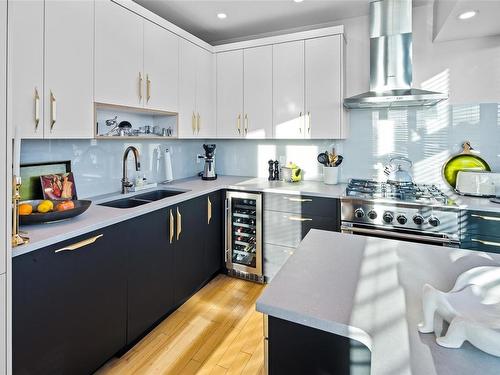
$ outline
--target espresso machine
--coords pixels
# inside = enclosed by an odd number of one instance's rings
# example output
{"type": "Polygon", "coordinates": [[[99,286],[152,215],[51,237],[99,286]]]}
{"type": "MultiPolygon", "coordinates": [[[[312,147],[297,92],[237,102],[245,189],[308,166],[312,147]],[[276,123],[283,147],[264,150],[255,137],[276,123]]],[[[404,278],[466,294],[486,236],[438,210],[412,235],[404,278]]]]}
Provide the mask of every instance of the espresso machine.
{"type": "Polygon", "coordinates": [[[203,146],[205,153],[204,155],[198,155],[198,158],[205,160],[204,171],[199,173],[203,181],[204,180],[214,180],[217,178],[217,174],[215,172],[215,154],[216,144],[203,144],[203,146]]]}

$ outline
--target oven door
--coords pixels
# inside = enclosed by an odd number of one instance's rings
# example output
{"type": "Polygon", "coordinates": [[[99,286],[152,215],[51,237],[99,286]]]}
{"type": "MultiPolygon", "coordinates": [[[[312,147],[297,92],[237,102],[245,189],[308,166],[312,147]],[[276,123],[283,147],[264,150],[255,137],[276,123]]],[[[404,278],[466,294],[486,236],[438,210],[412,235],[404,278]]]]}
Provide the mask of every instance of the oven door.
{"type": "Polygon", "coordinates": [[[341,229],[341,233],[346,233],[362,235],[381,238],[400,240],[417,243],[451,247],[459,247],[460,244],[458,240],[444,234],[426,233],[422,233],[414,231],[404,230],[391,230],[389,229],[370,226],[365,226],[357,224],[342,222],[341,229]]]}

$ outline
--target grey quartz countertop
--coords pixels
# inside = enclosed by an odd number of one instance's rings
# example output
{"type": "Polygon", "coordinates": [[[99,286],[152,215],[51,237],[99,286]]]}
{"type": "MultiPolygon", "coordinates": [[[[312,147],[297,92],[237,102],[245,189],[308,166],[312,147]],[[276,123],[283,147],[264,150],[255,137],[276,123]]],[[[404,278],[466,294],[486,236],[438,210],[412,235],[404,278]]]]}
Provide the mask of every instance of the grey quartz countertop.
{"type": "Polygon", "coordinates": [[[481,265],[500,265],[500,255],[398,241],[315,230],[311,230],[288,261],[267,287],[257,302],[257,310],[268,315],[354,339],[366,345],[372,352],[371,375],[402,374],[421,375],[500,374],[500,359],[484,353],[465,343],[461,349],[447,349],[436,345],[434,334],[421,334],[416,330],[421,318],[421,292],[424,284],[428,283],[442,290],[450,290],[460,272],[481,265]]]}
{"type": "Polygon", "coordinates": [[[304,181],[297,183],[289,183],[278,181],[269,181],[259,178],[227,176],[218,176],[217,180],[211,181],[204,181],[197,177],[178,180],[171,183],[159,185],[157,189],[183,190],[183,193],[154,202],[134,208],[122,209],[101,206],[97,204],[109,201],[147,192],[148,190],[141,191],[133,194],[123,195],[116,193],[90,198],[93,202],[92,206],[83,214],[77,217],[63,222],[37,225],[22,226],[21,230],[28,233],[30,243],[13,249],[12,253],[13,257],[27,253],[86,233],[166,207],[215,191],[223,189],[232,189],[246,191],[252,191],[293,194],[304,194],[336,198],[341,196],[345,190],[345,185],[327,185],[317,181],[304,181]]]}

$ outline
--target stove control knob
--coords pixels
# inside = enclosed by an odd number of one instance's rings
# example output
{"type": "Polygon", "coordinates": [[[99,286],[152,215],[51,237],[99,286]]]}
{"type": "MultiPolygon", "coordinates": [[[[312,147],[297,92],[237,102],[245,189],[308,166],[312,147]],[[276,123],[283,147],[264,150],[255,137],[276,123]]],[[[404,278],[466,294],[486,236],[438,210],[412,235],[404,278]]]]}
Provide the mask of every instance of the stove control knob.
{"type": "Polygon", "coordinates": [[[364,217],[364,213],[363,209],[359,208],[354,211],[354,216],[357,218],[362,218],[364,217]]]}
{"type": "Polygon", "coordinates": [[[368,212],[368,216],[371,220],[375,220],[377,217],[378,216],[376,211],[372,210],[368,212]]]}
{"type": "Polygon", "coordinates": [[[383,215],[383,221],[388,224],[392,222],[394,218],[393,214],[390,212],[385,212],[383,215]]]}
{"type": "Polygon", "coordinates": [[[428,221],[431,226],[435,227],[439,226],[440,222],[438,218],[434,216],[431,216],[428,221]]]}
{"type": "Polygon", "coordinates": [[[418,214],[413,217],[413,222],[417,225],[421,225],[423,224],[425,220],[424,220],[423,216],[422,216],[418,214]]]}
{"type": "Polygon", "coordinates": [[[403,215],[399,215],[397,218],[397,220],[399,224],[403,225],[407,223],[407,219],[406,216],[403,215]]]}

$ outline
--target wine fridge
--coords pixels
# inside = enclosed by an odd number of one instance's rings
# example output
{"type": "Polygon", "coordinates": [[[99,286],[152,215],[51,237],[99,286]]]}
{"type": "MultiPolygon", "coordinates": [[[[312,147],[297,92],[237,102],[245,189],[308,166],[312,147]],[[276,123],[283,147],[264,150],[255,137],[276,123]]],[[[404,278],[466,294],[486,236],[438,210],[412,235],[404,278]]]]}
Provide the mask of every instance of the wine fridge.
{"type": "Polygon", "coordinates": [[[225,258],[226,266],[229,275],[263,283],[264,281],[262,262],[262,197],[260,194],[230,191],[226,192],[225,209],[225,258]]]}

